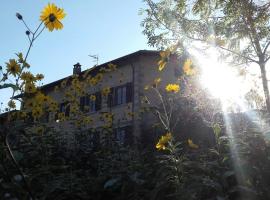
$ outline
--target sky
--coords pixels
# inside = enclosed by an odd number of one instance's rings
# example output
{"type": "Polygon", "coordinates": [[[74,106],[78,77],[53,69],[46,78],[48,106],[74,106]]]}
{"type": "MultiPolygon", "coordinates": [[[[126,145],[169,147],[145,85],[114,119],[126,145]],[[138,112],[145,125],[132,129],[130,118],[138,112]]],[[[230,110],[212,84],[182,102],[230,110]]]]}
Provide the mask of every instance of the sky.
{"type": "MultiPolygon", "coordinates": [[[[59,7],[64,9],[67,15],[62,22],[64,26],[63,30],[50,32],[46,29],[35,42],[29,56],[28,61],[31,66],[32,73],[42,73],[45,75],[44,84],[54,81],[72,74],[73,66],[75,63],[80,62],[83,70],[90,68],[97,63],[88,55],[98,55],[100,64],[142,49],[152,49],[147,44],[147,38],[142,34],[143,28],[140,24],[144,17],[138,14],[140,10],[146,6],[142,0],[87,0],[66,1],[56,0],[52,1],[36,0],[1,0],[0,25],[1,25],[0,40],[0,65],[5,67],[5,62],[12,58],[15,58],[15,53],[20,52],[25,53],[29,44],[28,40],[25,34],[26,29],[22,23],[14,16],[18,11],[32,30],[36,28],[39,24],[40,11],[49,3],[54,3],[59,7]]],[[[6,90],[0,90],[0,102],[7,102],[10,92],[6,90]]]]}

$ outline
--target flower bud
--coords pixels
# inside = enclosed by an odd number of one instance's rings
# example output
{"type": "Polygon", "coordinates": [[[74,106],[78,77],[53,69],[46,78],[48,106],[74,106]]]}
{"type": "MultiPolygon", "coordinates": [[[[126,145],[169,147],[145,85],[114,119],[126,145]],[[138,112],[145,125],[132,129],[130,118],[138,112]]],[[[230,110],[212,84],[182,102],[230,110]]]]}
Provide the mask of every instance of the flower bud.
{"type": "Polygon", "coordinates": [[[8,77],[7,73],[4,73],[3,76],[2,80],[4,81],[8,79],[8,77]]]}
{"type": "Polygon", "coordinates": [[[20,13],[16,13],[16,17],[20,20],[24,19],[23,18],[21,14],[20,13]]]}

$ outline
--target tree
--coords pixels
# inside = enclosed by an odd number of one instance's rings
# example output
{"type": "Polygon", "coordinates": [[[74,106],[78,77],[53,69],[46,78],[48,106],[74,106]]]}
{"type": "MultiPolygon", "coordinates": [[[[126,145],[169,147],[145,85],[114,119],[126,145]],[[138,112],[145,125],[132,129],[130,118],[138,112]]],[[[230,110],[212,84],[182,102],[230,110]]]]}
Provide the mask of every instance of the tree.
{"type": "Polygon", "coordinates": [[[242,64],[248,64],[255,63],[260,69],[265,100],[266,108],[270,114],[270,103],[268,83],[266,71],[266,65],[270,58],[270,52],[269,48],[270,42],[270,2],[263,0],[188,0],[160,0],[157,2],[150,0],[145,0],[148,6],[145,10],[146,16],[142,23],[144,29],[143,33],[148,37],[148,43],[152,46],[160,47],[169,46],[177,43],[186,48],[192,43],[197,42],[201,42],[209,46],[214,46],[220,49],[223,55],[230,56],[232,63],[237,65],[242,64]]]}

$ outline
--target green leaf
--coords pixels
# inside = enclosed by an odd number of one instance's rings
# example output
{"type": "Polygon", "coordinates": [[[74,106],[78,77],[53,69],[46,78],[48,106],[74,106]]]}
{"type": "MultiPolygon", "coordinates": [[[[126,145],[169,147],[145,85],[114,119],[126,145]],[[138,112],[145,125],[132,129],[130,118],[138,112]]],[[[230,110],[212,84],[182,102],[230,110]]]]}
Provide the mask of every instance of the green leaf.
{"type": "Polygon", "coordinates": [[[209,149],[210,152],[216,154],[216,155],[220,155],[218,151],[214,149],[209,149]]]}
{"type": "Polygon", "coordinates": [[[215,123],[212,128],[213,128],[214,133],[217,139],[218,137],[219,139],[221,132],[221,128],[219,124],[215,123]]]}
{"type": "Polygon", "coordinates": [[[20,53],[16,53],[16,54],[18,57],[18,61],[19,63],[23,63],[24,62],[23,55],[21,52],[20,53]]]}
{"type": "Polygon", "coordinates": [[[230,159],[226,156],[225,156],[222,161],[223,164],[226,160],[230,159]]]}

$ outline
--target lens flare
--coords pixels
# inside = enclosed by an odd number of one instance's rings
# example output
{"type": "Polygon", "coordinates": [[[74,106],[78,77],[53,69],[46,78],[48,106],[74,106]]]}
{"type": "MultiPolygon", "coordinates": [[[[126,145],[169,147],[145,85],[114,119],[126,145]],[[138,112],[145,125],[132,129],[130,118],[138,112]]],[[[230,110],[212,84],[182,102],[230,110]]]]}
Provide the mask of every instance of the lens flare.
{"type": "Polygon", "coordinates": [[[249,90],[249,86],[246,81],[237,75],[238,73],[237,69],[232,68],[225,63],[218,61],[218,54],[216,49],[212,48],[202,53],[196,49],[192,49],[188,52],[195,57],[201,70],[201,75],[200,79],[202,86],[207,88],[212,96],[215,98],[219,98],[221,102],[224,109],[228,109],[228,107],[232,108],[233,107],[241,110],[245,110],[244,95],[249,90]]]}

